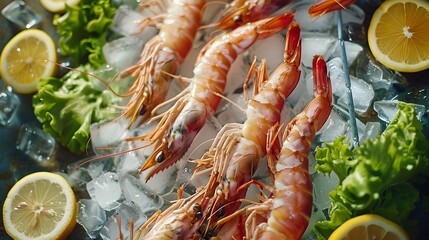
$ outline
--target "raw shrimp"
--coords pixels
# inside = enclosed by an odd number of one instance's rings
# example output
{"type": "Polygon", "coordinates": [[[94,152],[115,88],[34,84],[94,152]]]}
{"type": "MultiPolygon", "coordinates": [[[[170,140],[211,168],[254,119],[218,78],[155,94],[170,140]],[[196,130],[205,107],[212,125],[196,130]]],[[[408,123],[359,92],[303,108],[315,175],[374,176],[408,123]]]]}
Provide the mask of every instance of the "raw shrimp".
{"type": "Polygon", "coordinates": [[[196,231],[191,231],[191,227],[201,218],[201,208],[198,203],[201,199],[203,192],[199,192],[188,198],[181,198],[179,199],[167,209],[162,212],[159,211],[152,216],[135,234],[135,239],[143,239],[147,240],[154,239],[158,240],[185,239],[193,239],[196,231]]]}
{"type": "Polygon", "coordinates": [[[266,38],[286,28],[292,21],[295,16],[291,13],[285,13],[273,18],[264,19],[253,23],[249,23],[234,30],[228,33],[218,36],[210,41],[202,50],[198,56],[194,70],[194,77],[190,80],[190,84],[183,92],[178,95],[179,98],[173,107],[159,116],[161,119],[154,131],[140,138],[149,141],[150,145],[155,145],[155,150],[149,157],[146,162],[140,170],[141,172],[155,166],[147,176],[147,180],[155,174],[167,168],[178,161],[185,154],[193,140],[205,123],[207,118],[211,117],[215,112],[221,100],[226,83],[227,78],[227,74],[231,65],[238,55],[250,47],[256,40],[266,38]]]}
{"type": "MultiPolygon", "coordinates": [[[[130,74],[136,78],[127,95],[132,97],[125,107],[123,115],[130,120],[129,127],[136,121],[139,116],[142,116],[141,123],[152,117],[154,108],[164,101],[166,97],[173,77],[178,67],[184,60],[191,48],[195,36],[200,25],[203,9],[205,5],[205,0],[169,0],[168,7],[165,13],[158,16],[163,19],[160,28],[159,34],[147,42],[141,54],[140,60],[133,66],[123,71],[122,75],[130,74]]],[[[159,3],[161,8],[164,4],[159,3]]]]}
{"type": "MultiPolygon", "coordinates": [[[[321,56],[315,56],[313,60],[314,89],[315,97],[288,125],[285,130],[283,137],[283,146],[277,158],[273,155],[276,161],[274,176],[274,193],[272,197],[258,207],[258,211],[269,214],[268,220],[258,225],[249,238],[250,239],[300,239],[307,227],[312,208],[312,186],[309,171],[308,155],[310,151],[311,144],[317,131],[321,128],[329,116],[331,111],[332,97],[332,92],[330,80],[327,75],[326,63],[321,56]]],[[[250,216],[247,221],[252,221],[250,216]]],[[[274,150],[273,153],[278,152],[274,150]]]]}
{"type": "MultiPolygon", "coordinates": [[[[210,207],[220,202],[225,203],[223,197],[239,199],[243,196],[244,190],[237,194],[232,193],[243,183],[249,181],[253,172],[256,168],[258,160],[265,155],[266,134],[272,125],[278,124],[285,99],[293,90],[297,84],[300,77],[300,49],[299,26],[293,23],[288,32],[289,37],[285,49],[285,61],[276,69],[268,80],[266,66],[264,60],[257,74],[255,82],[260,85],[261,89],[252,99],[248,101],[248,107],[246,113],[249,119],[243,124],[229,124],[217,135],[216,139],[208,152],[205,156],[210,156],[214,151],[215,158],[201,159],[203,163],[216,161],[213,167],[213,174],[208,185],[197,190],[197,193],[186,200],[176,204],[160,214],[158,218],[149,231],[144,233],[144,239],[187,239],[197,236],[208,215],[217,210],[210,207]],[[221,189],[227,194],[213,196],[217,187],[221,182],[225,183],[221,189]],[[230,180],[235,182],[231,184],[226,184],[230,180]],[[229,167],[231,171],[227,171],[224,167],[229,167]],[[223,146],[231,146],[231,148],[223,148],[223,146]]],[[[254,70],[255,61],[250,71],[254,70]]],[[[222,231],[220,234],[229,234],[222,231]]]]}
{"type": "Polygon", "coordinates": [[[313,17],[318,17],[330,12],[338,10],[345,9],[356,1],[357,0],[323,0],[323,1],[310,7],[308,11],[309,15],[313,17]]]}
{"type": "MultiPolygon", "coordinates": [[[[211,226],[221,214],[227,216],[236,211],[241,204],[240,199],[244,198],[248,189],[239,187],[251,180],[252,176],[257,168],[259,159],[266,155],[267,134],[269,129],[273,126],[279,124],[284,103],[287,97],[291,94],[298,82],[300,77],[301,49],[300,28],[297,23],[292,23],[287,31],[284,59],[283,63],[279,65],[267,80],[266,67],[263,61],[257,75],[257,79],[265,79],[265,81],[256,81],[262,82],[254,96],[248,102],[246,112],[247,120],[242,124],[227,124],[224,128],[225,132],[221,131],[216,138],[207,155],[210,157],[208,163],[213,162],[212,172],[206,190],[204,198],[209,200],[200,204],[203,209],[207,209],[202,213],[209,213],[207,226],[211,226]]],[[[207,162],[204,158],[202,162],[207,162]]]]}
{"type": "Polygon", "coordinates": [[[221,20],[215,23],[203,27],[219,27],[219,30],[233,29],[246,23],[256,21],[263,18],[268,17],[276,11],[290,3],[293,0],[235,0],[228,4],[223,13],[221,20]]]}

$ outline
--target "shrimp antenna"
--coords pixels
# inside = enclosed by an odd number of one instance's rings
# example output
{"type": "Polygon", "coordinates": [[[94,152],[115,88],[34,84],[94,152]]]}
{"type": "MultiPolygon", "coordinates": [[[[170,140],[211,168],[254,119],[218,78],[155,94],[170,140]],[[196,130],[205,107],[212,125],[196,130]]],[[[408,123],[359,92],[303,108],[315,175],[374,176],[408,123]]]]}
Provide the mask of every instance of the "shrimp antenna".
{"type": "MultiPolygon", "coordinates": [[[[71,71],[79,72],[80,73],[85,74],[94,78],[100,81],[114,94],[119,97],[127,97],[127,95],[125,94],[121,94],[117,92],[110,86],[110,83],[109,83],[103,79],[91,73],[74,68],[66,66],[53,62],[55,64],[63,68],[67,69],[71,71]]],[[[116,73],[112,78],[112,80],[116,78],[119,74],[120,73],[116,73]]],[[[48,61],[50,60],[45,60],[48,61]]]]}
{"type": "Polygon", "coordinates": [[[212,93],[217,96],[222,98],[223,99],[227,101],[237,108],[244,113],[245,113],[245,109],[244,109],[239,105],[230,99],[225,96],[222,95],[222,94],[215,92],[212,93]]]}
{"type": "Polygon", "coordinates": [[[88,164],[97,160],[104,159],[106,158],[118,156],[128,153],[145,148],[149,146],[151,144],[145,144],[145,145],[137,147],[120,152],[116,153],[113,153],[105,155],[92,158],[89,159],[77,165],[77,167],[80,167],[86,164],[88,164]]]}

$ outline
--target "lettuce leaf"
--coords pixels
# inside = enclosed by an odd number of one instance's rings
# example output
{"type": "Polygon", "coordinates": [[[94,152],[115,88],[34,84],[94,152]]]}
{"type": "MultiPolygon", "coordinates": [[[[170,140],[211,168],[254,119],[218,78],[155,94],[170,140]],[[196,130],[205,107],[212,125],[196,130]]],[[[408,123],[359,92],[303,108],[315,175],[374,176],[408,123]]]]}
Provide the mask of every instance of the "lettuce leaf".
{"type": "Polygon", "coordinates": [[[84,64],[88,62],[96,67],[100,67],[105,61],[102,51],[102,48],[106,42],[107,31],[112,23],[117,9],[111,4],[111,0],[81,0],[79,5],[73,6],[66,5],[66,12],[63,16],[55,15],[53,23],[56,26],[59,37],[60,52],[62,55],[71,56],[73,60],[79,63],[84,64]]]}
{"type": "Polygon", "coordinates": [[[367,140],[360,146],[352,150],[345,137],[341,137],[323,147],[316,148],[317,171],[324,174],[329,174],[333,172],[339,177],[339,185],[330,193],[331,205],[329,220],[316,223],[314,229],[319,239],[326,239],[340,225],[345,221],[355,216],[366,213],[377,213],[400,224],[404,224],[419,199],[419,193],[412,183],[424,180],[429,169],[429,144],[422,132],[422,125],[416,116],[416,112],[412,104],[400,102],[398,105],[399,111],[383,133],[374,140],[367,140]]]}
{"type": "Polygon", "coordinates": [[[97,90],[94,86],[92,81],[96,81],[85,72],[95,71],[89,64],[83,66],[78,67],[76,71],[71,71],[62,78],[58,78],[50,77],[41,79],[38,86],[38,91],[33,97],[33,105],[35,114],[37,118],[43,125],[43,129],[54,137],[59,143],[75,153],[83,153],[86,147],[89,137],[90,123],[111,119],[117,116],[117,109],[113,106],[121,104],[122,99],[116,96],[109,90],[97,90]]]}

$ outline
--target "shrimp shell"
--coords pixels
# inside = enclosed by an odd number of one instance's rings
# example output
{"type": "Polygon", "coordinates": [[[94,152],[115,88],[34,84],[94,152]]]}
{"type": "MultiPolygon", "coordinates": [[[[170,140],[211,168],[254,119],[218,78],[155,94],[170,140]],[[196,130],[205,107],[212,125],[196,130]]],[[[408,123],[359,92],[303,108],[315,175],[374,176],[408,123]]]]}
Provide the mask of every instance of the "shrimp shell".
{"type": "Polygon", "coordinates": [[[268,17],[276,11],[290,3],[293,0],[235,0],[228,4],[223,13],[221,20],[216,23],[209,25],[205,27],[219,27],[219,30],[224,30],[233,29],[246,23],[256,21],[263,18],[268,17]]]}
{"type": "Polygon", "coordinates": [[[345,9],[349,6],[353,4],[356,0],[323,0],[323,1],[314,5],[309,8],[308,12],[310,16],[314,17],[318,17],[323,15],[327,13],[343,9],[345,9]]]}
{"type": "Polygon", "coordinates": [[[131,98],[125,107],[123,115],[130,120],[129,127],[142,115],[139,125],[152,117],[154,108],[165,101],[166,96],[173,78],[172,75],[175,74],[179,66],[184,60],[191,48],[194,39],[200,25],[203,9],[205,5],[205,0],[171,0],[165,14],[161,14],[163,20],[160,26],[160,30],[157,36],[153,37],[145,46],[141,54],[140,60],[133,66],[123,71],[121,75],[127,75],[130,73],[136,80],[129,90],[128,94],[131,98]]]}
{"type": "MultiPolygon", "coordinates": [[[[241,187],[246,183],[250,181],[252,176],[256,170],[258,165],[259,159],[266,155],[267,134],[271,127],[279,124],[284,103],[286,99],[292,92],[298,83],[300,76],[301,49],[300,28],[297,23],[292,23],[288,30],[285,48],[285,58],[283,63],[278,66],[268,79],[264,81],[258,92],[248,102],[248,106],[246,110],[247,120],[242,124],[233,124],[230,130],[225,132],[227,136],[221,131],[209,151],[213,151],[208,155],[213,157],[213,168],[209,182],[207,186],[204,199],[211,199],[206,203],[199,203],[203,208],[207,205],[209,216],[209,225],[219,217],[214,213],[222,209],[222,215],[228,216],[239,208],[241,204],[239,200],[245,197],[248,188],[241,187]]],[[[264,78],[266,70],[263,61],[258,75],[264,78]]],[[[225,129],[231,126],[226,124],[225,129]]]]}
{"type": "Polygon", "coordinates": [[[271,199],[265,204],[271,208],[267,222],[259,224],[254,233],[252,239],[300,239],[306,228],[311,214],[312,206],[312,185],[309,170],[308,155],[310,151],[311,144],[317,131],[321,128],[329,116],[331,111],[332,97],[332,92],[330,80],[327,75],[326,64],[324,60],[321,56],[315,56],[313,60],[314,86],[315,98],[306,106],[304,110],[293,119],[287,126],[283,136],[283,146],[277,160],[274,173],[275,179],[274,183],[275,191],[271,199]]]}
{"type": "Polygon", "coordinates": [[[160,115],[162,118],[153,132],[142,138],[151,144],[155,144],[155,150],[149,157],[144,165],[140,170],[141,172],[155,166],[148,175],[147,180],[155,174],[167,168],[178,161],[185,153],[192,142],[196,135],[206,122],[206,119],[212,116],[216,110],[221,100],[221,95],[226,85],[227,75],[231,65],[238,55],[250,47],[256,40],[266,38],[284,29],[292,22],[294,15],[291,13],[285,13],[276,17],[262,20],[253,23],[249,23],[230,32],[219,36],[209,42],[202,50],[198,56],[194,70],[194,75],[189,86],[182,93],[182,97],[177,101],[175,105],[166,112],[160,115]]]}

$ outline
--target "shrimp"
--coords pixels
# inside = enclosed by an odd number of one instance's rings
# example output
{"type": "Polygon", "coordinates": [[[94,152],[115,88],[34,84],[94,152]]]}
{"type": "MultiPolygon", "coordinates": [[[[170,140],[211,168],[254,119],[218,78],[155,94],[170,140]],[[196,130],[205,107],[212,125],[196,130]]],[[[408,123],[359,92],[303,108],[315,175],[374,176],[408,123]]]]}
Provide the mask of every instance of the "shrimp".
{"type": "Polygon", "coordinates": [[[312,205],[312,186],[309,171],[308,155],[310,151],[311,144],[317,131],[321,128],[329,116],[331,111],[332,97],[332,90],[330,80],[327,74],[326,64],[324,60],[321,56],[315,56],[313,60],[314,87],[315,97],[288,125],[285,130],[283,136],[283,146],[277,158],[269,154],[269,158],[275,158],[276,162],[274,176],[274,185],[275,189],[272,197],[260,205],[261,213],[266,212],[269,214],[268,220],[259,224],[251,235],[250,239],[300,239],[307,227],[311,213],[312,205]]]}
{"type": "Polygon", "coordinates": [[[152,117],[154,108],[165,100],[171,81],[179,66],[184,60],[191,48],[195,36],[200,26],[202,15],[202,11],[205,5],[205,0],[171,0],[165,14],[159,15],[163,20],[161,24],[159,33],[148,42],[146,44],[141,54],[140,60],[133,66],[123,71],[122,75],[130,75],[137,78],[136,79],[126,96],[132,96],[125,106],[124,114],[125,118],[130,119],[129,127],[134,124],[138,117],[141,116],[140,124],[152,117]]]}
{"type": "Polygon", "coordinates": [[[154,166],[147,176],[147,180],[159,172],[169,167],[178,161],[185,153],[199,131],[205,123],[207,118],[211,117],[216,111],[221,99],[226,83],[228,71],[231,65],[238,55],[250,47],[256,40],[266,38],[286,28],[292,21],[295,16],[291,13],[285,13],[273,18],[264,19],[259,21],[242,26],[230,32],[218,36],[210,41],[202,50],[197,58],[194,70],[194,76],[190,81],[189,86],[180,93],[177,102],[167,111],[159,115],[160,120],[155,130],[147,135],[141,137],[141,139],[148,141],[150,145],[155,145],[155,149],[140,170],[142,172],[154,166]]]}
{"type": "MultiPolygon", "coordinates": [[[[274,72],[268,80],[266,66],[264,60],[255,77],[255,82],[263,87],[255,87],[257,93],[248,103],[247,114],[248,120],[240,126],[240,124],[228,124],[216,137],[214,142],[205,156],[211,156],[210,152],[215,152],[214,156],[219,157],[213,167],[213,172],[208,185],[198,189],[194,195],[183,201],[178,202],[167,210],[159,214],[160,216],[152,226],[150,230],[144,233],[144,239],[187,239],[199,236],[199,231],[205,222],[207,216],[217,210],[211,207],[221,202],[215,200],[228,196],[238,199],[246,193],[242,190],[237,196],[233,193],[240,185],[240,183],[249,181],[254,170],[256,170],[257,162],[265,154],[266,134],[268,129],[279,122],[285,99],[293,90],[297,84],[300,77],[299,65],[300,61],[300,38],[295,36],[300,31],[293,22],[289,31],[291,36],[287,42],[285,50],[285,61],[274,72]],[[225,181],[222,190],[229,193],[213,197],[216,188],[224,179],[225,175],[225,181]],[[235,181],[228,187],[226,181],[235,181]],[[229,171],[224,168],[227,166],[231,166],[229,171]],[[231,148],[222,148],[222,146],[231,146],[231,148]]],[[[226,229],[219,233],[225,235],[236,233],[229,233],[226,229]]],[[[257,61],[253,62],[250,72],[253,71],[257,61]]],[[[208,157],[212,163],[213,158],[208,157]]],[[[227,204],[226,200],[221,203],[227,204]]],[[[209,162],[204,159],[204,163],[209,162]]]]}
{"type": "Polygon", "coordinates": [[[235,0],[228,4],[224,11],[222,15],[222,19],[216,23],[211,24],[204,26],[205,28],[212,27],[217,27],[219,26],[221,30],[233,29],[246,23],[255,21],[269,16],[281,8],[288,4],[293,0],[235,0]]]}
{"type": "MultiPolygon", "coordinates": [[[[259,87],[255,86],[258,90],[249,102],[246,111],[247,120],[242,124],[228,124],[223,128],[228,129],[225,134],[221,131],[216,138],[209,151],[212,157],[213,165],[211,175],[206,190],[204,199],[208,199],[207,201],[199,204],[211,215],[208,218],[208,228],[221,215],[227,216],[237,210],[241,204],[239,200],[245,197],[248,188],[241,188],[242,185],[249,181],[257,168],[259,159],[266,155],[267,134],[269,129],[273,126],[279,124],[284,103],[286,99],[292,92],[298,83],[300,76],[301,50],[300,27],[298,23],[292,23],[289,28],[287,33],[284,56],[284,62],[280,64],[270,76],[268,80],[262,81],[263,85],[259,87]],[[218,212],[220,214],[212,214],[218,212]]],[[[264,79],[266,74],[266,67],[262,61],[262,65],[258,73],[259,78],[264,79]]]]}
{"type": "Polygon", "coordinates": [[[142,239],[149,240],[154,239],[158,240],[183,239],[191,239],[195,237],[195,232],[189,230],[201,217],[201,208],[198,203],[201,199],[203,191],[201,191],[187,198],[181,198],[179,199],[167,209],[162,212],[159,211],[156,213],[141,226],[137,232],[132,235],[137,236],[133,239],[142,239]]]}
{"type": "Polygon", "coordinates": [[[318,17],[330,12],[342,9],[346,9],[349,6],[353,4],[356,0],[323,0],[323,1],[310,7],[308,11],[309,15],[313,17],[318,17]]]}

